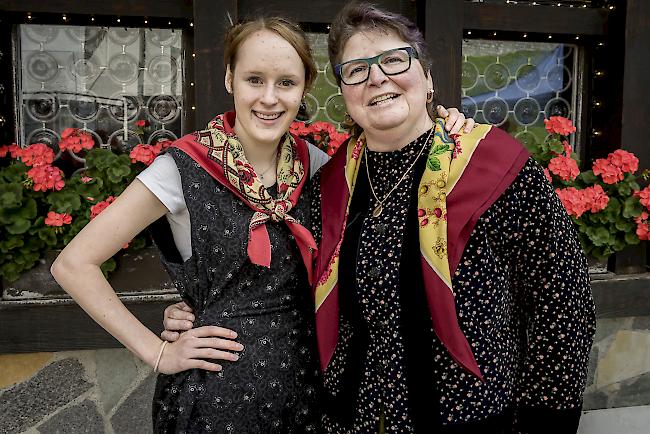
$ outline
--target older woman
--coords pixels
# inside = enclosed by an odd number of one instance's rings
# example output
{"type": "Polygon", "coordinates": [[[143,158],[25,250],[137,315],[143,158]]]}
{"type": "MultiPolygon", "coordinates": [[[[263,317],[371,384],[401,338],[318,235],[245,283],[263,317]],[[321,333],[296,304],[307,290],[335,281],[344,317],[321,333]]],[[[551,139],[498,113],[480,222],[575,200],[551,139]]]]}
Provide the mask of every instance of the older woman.
{"type": "Polygon", "coordinates": [[[542,171],[519,143],[497,128],[482,124],[460,138],[450,137],[430,112],[433,90],[430,60],[420,31],[404,17],[364,4],[353,4],[342,11],[332,25],[329,36],[329,54],[350,116],[356,123],[356,136],[320,171],[320,200],[313,194],[312,219],[321,213],[322,231],[315,273],[316,283],[317,334],[325,386],[324,425],[328,432],[454,433],[459,432],[576,432],[594,328],[594,313],[586,262],[572,224],[542,171]]]}

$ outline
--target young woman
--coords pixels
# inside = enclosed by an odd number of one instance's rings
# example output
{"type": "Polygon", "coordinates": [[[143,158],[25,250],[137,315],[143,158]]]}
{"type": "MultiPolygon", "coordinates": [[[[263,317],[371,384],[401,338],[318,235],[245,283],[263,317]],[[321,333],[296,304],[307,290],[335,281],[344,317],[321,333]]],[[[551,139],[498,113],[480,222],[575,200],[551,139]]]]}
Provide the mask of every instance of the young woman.
{"type": "Polygon", "coordinates": [[[235,111],[218,116],[207,128],[181,138],[134,181],[112,205],[89,223],[58,257],[51,270],[55,278],[89,315],[140,358],[160,372],[154,399],[154,428],[156,432],[193,432],[292,433],[315,432],[319,417],[315,407],[319,379],[313,327],[312,297],[309,284],[315,243],[309,229],[308,201],[299,198],[310,175],[327,160],[325,154],[286,132],[297,113],[302,98],[315,77],[316,70],[307,41],[298,26],[280,18],[267,18],[236,25],[229,31],[225,42],[226,88],[233,96],[235,111]],[[187,305],[194,311],[196,327],[168,345],[138,321],[122,304],[98,267],[138,233],[164,216],[154,230],[167,269],[187,305]]]}

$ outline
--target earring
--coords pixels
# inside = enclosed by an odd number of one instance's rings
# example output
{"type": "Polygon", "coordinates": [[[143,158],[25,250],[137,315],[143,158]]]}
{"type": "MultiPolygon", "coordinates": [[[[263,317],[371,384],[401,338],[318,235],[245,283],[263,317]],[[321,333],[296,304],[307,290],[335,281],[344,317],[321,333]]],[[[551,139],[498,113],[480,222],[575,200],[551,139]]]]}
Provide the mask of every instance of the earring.
{"type": "Polygon", "coordinates": [[[353,123],[354,122],[350,115],[346,112],[344,116],[344,123],[349,125],[353,123]]]}
{"type": "Polygon", "coordinates": [[[435,92],[434,89],[430,89],[427,91],[427,95],[426,102],[429,103],[433,102],[434,92],[435,92]]]}

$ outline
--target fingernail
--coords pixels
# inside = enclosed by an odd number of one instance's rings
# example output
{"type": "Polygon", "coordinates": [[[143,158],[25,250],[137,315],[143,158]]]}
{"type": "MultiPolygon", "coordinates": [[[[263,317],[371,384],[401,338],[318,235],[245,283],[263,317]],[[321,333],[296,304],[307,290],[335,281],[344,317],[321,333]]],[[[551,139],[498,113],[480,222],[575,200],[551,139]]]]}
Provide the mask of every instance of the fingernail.
{"type": "Polygon", "coordinates": [[[223,369],[222,366],[218,365],[217,364],[216,371],[221,371],[223,369]]]}
{"type": "Polygon", "coordinates": [[[196,320],[195,319],[194,315],[190,315],[190,316],[189,320],[192,321],[196,320]]]}
{"type": "Polygon", "coordinates": [[[239,356],[235,354],[234,356],[233,354],[232,361],[237,361],[239,360],[239,356]]]}
{"type": "Polygon", "coordinates": [[[236,344],[235,349],[239,351],[242,351],[244,348],[245,347],[241,344],[236,344]]]}
{"type": "Polygon", "coordinates": [[[232,331],[230,335],[232,338],[236,338],[237,337],[237,333],[233,331],[233,333],[232,331]]]}

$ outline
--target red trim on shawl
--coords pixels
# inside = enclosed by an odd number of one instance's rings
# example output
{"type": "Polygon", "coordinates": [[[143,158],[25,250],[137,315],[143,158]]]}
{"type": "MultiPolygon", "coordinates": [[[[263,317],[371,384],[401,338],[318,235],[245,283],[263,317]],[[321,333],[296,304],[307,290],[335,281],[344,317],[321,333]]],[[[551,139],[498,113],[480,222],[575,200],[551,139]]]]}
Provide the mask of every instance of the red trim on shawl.
{"type": "MultiPolygon", "coordinates": [[[[252,210],[269,213],[265,210],[260,210],[254,207],[228,180],[225,176],[223,166],[208,156],[210,148],[205,144],[198,142],[203,133],[199,131],[186,135],[175,141],[172,145],[185,153],[197,163],[216,180],[230,191],[252,210]]],[[[269,235],[265,224],[260,224],[251,230],[247,250],[250,259],[254,263],[270,267],[271,251],[269,235]]],[[[308,229],[299,224],[284,220],[296,240],[298,247],[307,270],[310,285],[313,280],[313,254],[310,248],[317,249],[312,236],[308,229]]],[[[302,189],[309,177],[309,165],[310,161],[308,146],[304,140],[292,135],[296,144],[297,155],[302,163],[305,174],[299,184],[289,197],[293,209],[299,199],[302,189]]],[[[234,134],[233,130],[235,118],[235,112],[226,112],[223,121],[224,131],[228,134],[234,134]]]]}
{"type": "MultiPolygon", "coordinates": [[[[501,195],[512,183],[524,165],[529,155],[522,145],[509,135],[498,128],[492,128],[485,138],[480,142],[462,176],[447,199],[448,221],[448,251],[451,273],[454,274],[472,230],[480,217],[501,195]]],[[[484,379],[472,352],[471,347],[459,326],[454,297],[423,257],[422,266],[425,290],[434,330],[452,358],[466,370],[479,378],[484,379]]],[[[321,172],[321,203],[323,226],[323,235],[316,267],[316,283],[326,271],[346,223],[345,218],[349,196],[345,175],[346,149],[343,145],[321,172]]],[[[318,310],[316,317],[317,334],[322,370],[326,368],[334,352],[338,337],[338,283],[318,310]]]]}
{"type": "MultiPolygon", "coordinates": [[[[347,143],[343,143],[329,162],[322,168],[320,182],[321,204],[322,239],[315,265],[315,278],[313,282],[317,283],[326,272],[345,228],[349,191],[345,175],[345,167],[347,155],[347,143]]],[[[316,327],[321,367],[324,371],[331,360],[338,338],[339,315],[338,302],[338,282],[316,312],[316,327]]]]}

